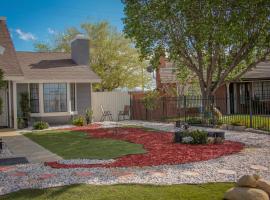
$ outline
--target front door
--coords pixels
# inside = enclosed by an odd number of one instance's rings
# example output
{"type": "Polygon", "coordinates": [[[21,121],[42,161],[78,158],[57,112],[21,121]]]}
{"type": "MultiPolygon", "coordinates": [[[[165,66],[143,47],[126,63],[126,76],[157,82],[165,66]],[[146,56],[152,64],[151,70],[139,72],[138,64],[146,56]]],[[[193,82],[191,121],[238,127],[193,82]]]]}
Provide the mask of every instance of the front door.
{"type": "Polygon", "coordinates": [[[0,128],[4,127],[8,127],[8,109],[7,92],[6,88],[2,88],[4,89],[0,89],[0,96],[2,100],[3,104],[2,105],[2,115],[0,112],[0,128]]]}

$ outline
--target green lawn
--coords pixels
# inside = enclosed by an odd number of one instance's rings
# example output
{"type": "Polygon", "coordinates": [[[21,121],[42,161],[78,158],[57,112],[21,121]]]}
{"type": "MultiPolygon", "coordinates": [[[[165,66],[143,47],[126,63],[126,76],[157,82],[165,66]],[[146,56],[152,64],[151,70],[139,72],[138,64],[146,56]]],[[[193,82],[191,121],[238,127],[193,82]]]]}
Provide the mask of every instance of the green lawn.
{"type": "Polygon", "coordinates": [[[146,153],[142,145],[138,144],[131,143],[123,141],[110,139],[98,139],[89,137],[86,133],[82,132],[68,131],[44,131],[40,132],[32,132],[24,134],[27,137],[54,153],[66,159],[76,159],[80,158],[99,159],[108,159],[115,158],[130,154],[135,154],[146,153]]]}
{"type": "Polygon", "coordinates": [[[72,200],[76,199],[81,200],[147,200],[213,200],[222,200],[225,191],[234,185],[230,183],[217,183],[215,184],[191,185],[179,185],[163,186],[141,185],[124,185],[102,186],[80,185],[76,185],[47,189],[37,190],[39,189],[31,190],[24,190],[7,195],[0,198],[6,200],[24,200],[28,199],[35,200],[72,200]]]}
{"type": "MultiPolygon", "coordinates": [[[[235,124],[242,125],[248,127],[250,127],[250,116],[248,115],[225,115],[219,120],[223,123],[228,124],[235,124]]],[[[252,122],[253,128],[257,129],[266,130],[270,131],[270,118],[269,116],[265,116],[253,115],[252,118],[252,122]]]]}

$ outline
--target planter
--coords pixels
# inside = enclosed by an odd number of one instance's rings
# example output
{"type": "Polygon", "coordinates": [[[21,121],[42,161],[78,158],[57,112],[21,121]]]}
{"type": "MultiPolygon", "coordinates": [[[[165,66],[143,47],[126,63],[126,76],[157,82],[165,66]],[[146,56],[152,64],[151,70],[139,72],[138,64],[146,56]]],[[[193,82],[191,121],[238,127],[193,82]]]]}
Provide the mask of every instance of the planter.
{"type": "Polygon", "coordinates": [[[181,143],[182,141],[183,136],[182,132],[178,131],[179,132],[175,132],[174,138],[174,142],[177,143],[181,143]]]}

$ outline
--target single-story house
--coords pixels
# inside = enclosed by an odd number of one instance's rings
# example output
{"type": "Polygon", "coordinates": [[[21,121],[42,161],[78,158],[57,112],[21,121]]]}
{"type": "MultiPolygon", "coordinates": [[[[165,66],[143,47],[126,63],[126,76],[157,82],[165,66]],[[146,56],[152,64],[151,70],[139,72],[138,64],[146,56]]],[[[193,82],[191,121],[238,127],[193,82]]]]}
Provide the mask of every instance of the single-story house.
{"type": "Polygon", "coordinates": [[[0,127],[11,127],[16,129],[18,126],[17,122],[21,114],[20,102],[22,93],[29,95],[30,109],[30,123],[41,120],[48,122],[50,124],[63,124],[71,121],[72,117],[79,115],[84,115],[86,109],[91,107],[91,103],[92,83],[100,82],[100,78],[92,71],[89,65],[89,39],[82,35],[78,35],[71,43],[71,53],[51,52],[23,52],[15,51],[15,49],[8,30],[5,17],[0,17],[0,68],[4,73],[4,79],[7,83],[5,87],[0,90],[0,94],[3,100],[3,112],[0,116],[0,127]]]}
{"type": "Polygon", "coordinates": [[[219,105],[222,109],[221,110],[226,111],[227,114],[238,114],[236,113],[243,114],[249,112],[249,99],[253,100],[252,101],[252,105],[257,112],[261,114],[270,114],[270,62],[260,62],[256,67],[249,71],[244,74],[239,81],[233,81],[221,87],[217,90],[215,95],[217,99],[226,99],[225,104],[219,105]]]}

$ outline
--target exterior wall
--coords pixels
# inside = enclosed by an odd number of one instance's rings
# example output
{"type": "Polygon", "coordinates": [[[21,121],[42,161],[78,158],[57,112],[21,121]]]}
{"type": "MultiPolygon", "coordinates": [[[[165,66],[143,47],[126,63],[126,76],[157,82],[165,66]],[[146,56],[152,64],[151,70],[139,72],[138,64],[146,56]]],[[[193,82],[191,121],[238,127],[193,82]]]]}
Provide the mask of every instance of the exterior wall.
{"type": "Polygon", "coordinates": [[[8,127],[8,116],[9,118],[8,111],[8,97],[7,88],[2,88],[0,91],[0,96],[3,102],[2,109],[2,114],[0,116],[0,127],[8,127]]]}
{"type": "Polygon", "coordinates": [[[102,105],[104,110],[106,111],[110,111],[112,114],[114,120],[118,120],[118,115],[119,111],[123,111],[125,105],[130,106],[130,97],[129,93],[125,92],[93,92],[92,95],[92,107],[93,111],[94,121],[99,121],[101,118],[102,114],[101,109],[101,105],[102,105]]]}
{"type": "Polygon", "coordinates": [[[86,109],[91,107],[91,87],[90,83],[78,83],[76,84],[77,96],[77,110],[79,115],[84,115],[86,109]]]}
{"type": "Polygon", "coordinates": [[[58,125],[71,124],[71,123],[73,116],[69,116],[71,115],[67,116],[59,116],[43,117],[33,117],[31,118],[31,122],[30,122],[32,126],[36,121],[44,121],[49,123],[49,125],[58,125]]]}

